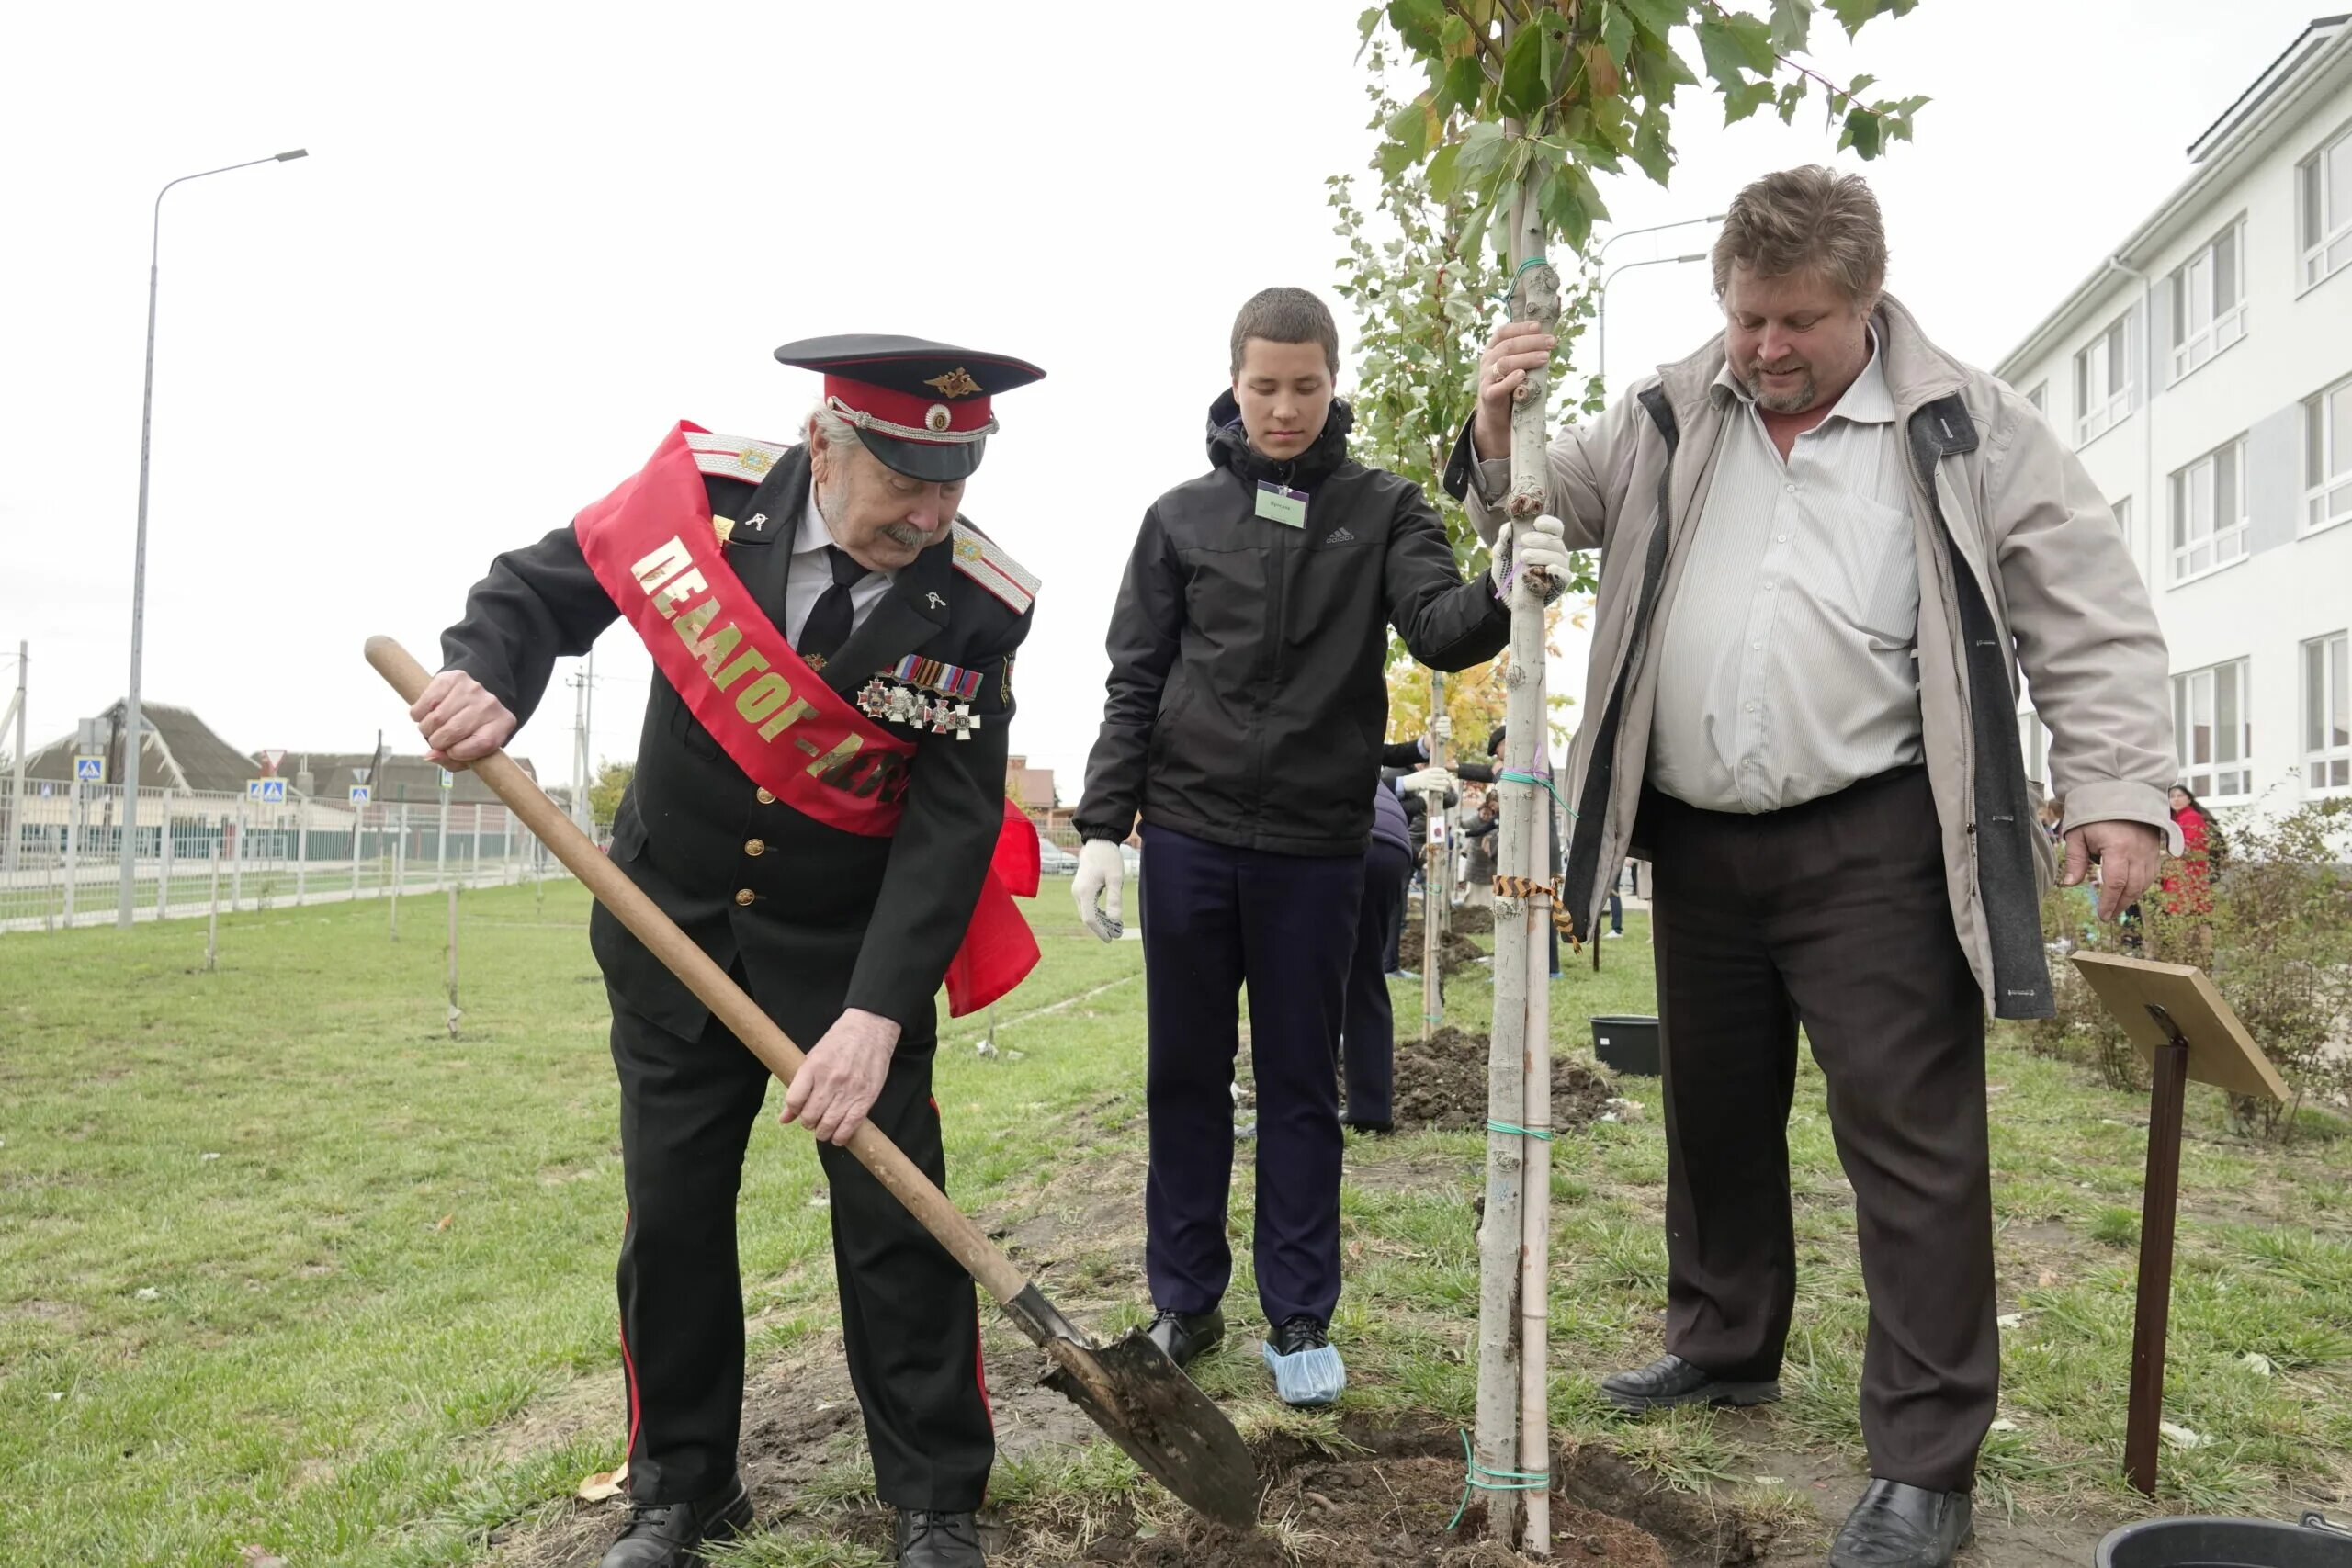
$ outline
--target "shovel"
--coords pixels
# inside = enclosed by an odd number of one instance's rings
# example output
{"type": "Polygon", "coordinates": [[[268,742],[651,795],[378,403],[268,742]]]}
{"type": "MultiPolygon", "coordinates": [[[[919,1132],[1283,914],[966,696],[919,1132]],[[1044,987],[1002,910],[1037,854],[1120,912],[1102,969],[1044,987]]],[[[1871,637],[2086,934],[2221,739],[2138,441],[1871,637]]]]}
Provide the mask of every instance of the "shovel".
{"type": "MultiPolygon", "coordinates": [[[[1054,1365],[1045,1382],[1077,1404],[1140,1467],[1196,1512],[1242,1530],[1255,1524],[1259,1483],[1250,1455],[1229,1421],[1159,1348],[1138,1331],[1103,1348],[1070,1323],[999,1247],[869,1122],[845,1145],[977,1280],[1054,1365]]],[[[522,821],[778,1078],[789,1084],[806,1057],[768,1016],[602,852],[502,750],[467,764],[522,821]]],[[[395,640],[378,636],[366,643],[366,658],[406,702],[414,703],[430,678],[395,640]]]]}

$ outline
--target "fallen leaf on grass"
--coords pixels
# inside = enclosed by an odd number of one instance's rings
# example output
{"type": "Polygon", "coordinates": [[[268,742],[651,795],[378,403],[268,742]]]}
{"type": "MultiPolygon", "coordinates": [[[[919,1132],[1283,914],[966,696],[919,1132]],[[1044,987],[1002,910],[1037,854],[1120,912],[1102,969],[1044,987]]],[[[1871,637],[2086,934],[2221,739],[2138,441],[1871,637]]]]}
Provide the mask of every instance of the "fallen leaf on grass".
{"type": "Polygon", "coordinates": [[[446,1232],[452,1225],[454,1219],[454,1213],[444,1214],[432,1228],[436,1232],[446,1232]]]}
{"type": "Polygon", "coordinates": [[[2276,1365],[2267,1357],[2257,1352],[2247,1352],[2240,1357],[2241,1363],[2258,1375],[2265,1377],[2273,1376],[2276,1365]]]}
{"type": "Polygon", "coordinates": [[[2013,1432],[2020,1429],[2014,1421],[2002,1417],[1992,1422],[1988,1430],[1995,1432],[2013,1432]]]}
{"type": "Polygon", "coordinates": [[[576,1494],[580,1500],[592,1503],[604,1501],[619,1495],[627,1489],[628,1465],[625,1461],[614,1471],[593,1473],[581,1483],[576,1494]]]}
{"type": "Polygon", "coordinates": [[[240,1561],[250,1568],[287,1568],[286,1562],[265,1547],[248,1544],[240,1549],[240,1561]]]}
{"type": "Polygon", "coordinates": [[[1996,1326],[2003,1330],[2012,1330],[2021,1327],[2025,1317],[2024,1313],[2014,1313],[2000,1315],[1996,1320],[1996,1326]]]}
{"type": "Polygon", "coordinates": [[[2161,1422],[2160,1435],[2174,1447],[2184,1450],[2194,1450],[2210,1444],[2212,1439],[2184,1426],[2170,1422],[2161,1422]]]}
{"type": "Polygon", "coordinates": [[[2056,1283],[2056,1277],[2052,1270],[2045,1269],[2039,1272],[2037,1282],[2038,1288],[2047,1288],[2056,1283]]]}
{"type": "Polygon", "coordinates": [[[160,1299],[160,1291],[153,1287],[140,1288],[135,1292],[135,1299],[142,1301],[153,1301],[160,1299]]]}

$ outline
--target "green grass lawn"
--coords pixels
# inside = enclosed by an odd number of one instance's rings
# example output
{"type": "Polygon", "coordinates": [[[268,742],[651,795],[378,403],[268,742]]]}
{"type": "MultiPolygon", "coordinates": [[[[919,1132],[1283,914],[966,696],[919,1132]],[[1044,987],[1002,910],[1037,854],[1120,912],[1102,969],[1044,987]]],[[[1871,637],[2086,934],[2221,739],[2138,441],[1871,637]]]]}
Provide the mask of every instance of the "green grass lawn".
{"type": "MultiPolygon", "coordinates": [[[[439,900],[404,899],[397,944],[377,903],[225,919],[219,972],[204,973],[201,921],[0,938],[0,1562],[233,1565],[255,1543],[299,1567],[476,1562],[491,1529],[533,1513],[617,1458],[620,1431],[610,1270],[623,1211],[603,994],[584,942],[585,894],[570,884],[466,893],[460,1038],[447,1035],[439,900]],[[540,1422],[567,1401],[595,1419],[540,1422]]],[[[2193,1096],[2168,1416],[2200,1439],[2165,1451],[2165,1506],[2275,1509],[2352,1488],[2352,1138],[2320,1116],[2285,1153],[2244,1141],[2203,1090],[2193,1096]]],[[[1764,1513],[1805,1513],[1792,1478],[1860,1464],[1853,1403],[1864,1319],[1849,1204],[1809,1063],[1791,1130],[1804,1273],[1787,1402],[1763,1417],[1610,1421],[1592,1392],[1599,1374],[1656,1353],[1665,1268],[1658,1218],[1666,1161],[1654,1080],[1629,1083],[1634,1119],[1578,1129],[1555,1145],[1554,1408],[1569,1440],[1603,1446],[1667,1480],[1764,1513]]],[[[2128,1510],[2120,1468],[2145,1105],[2062,1064],[2000,1046],[1991,1063],[2007,1372],[2003,1420],[1985,1458],[1985,1496],[2024,1511],[2128,1510]]],[[[1000,1056],[975,1055],[978,1020],[949,1027],[938,1073],[955,1195],[1007,1227],[1057,1213],[1126,1213],[1141,1186],[1141,948],[1083,938],[1055,882],[1034,907],[1047,960],[1001,1013],[1000,1056]]],[[[1343,1219],[1350,1281],[1336,1327],[1352,1371],[1346,1407],[1423,1422],[1460,1422],[1470,1410],[1477,1134],[1351,1141],[1343,1219]]],[[[784,1358],[831,1326],[832,1289],[817,1164],[804,1134],[765,1123],[755,1133],[740,1213],[755,1357],[784,1358]]],[[[1553,992],[1559,1048],[1589,1051],[1586,1014],[1652,1010],[1645,921],[1634,915],[1597,976],[1578,963],[1553,992]]],[[[1084,1296],[1093,1324],[1116,1328],[1141,1317],[1131,1224],[1062,1246],[1050,1288],[1084,1296]]],[[[1000,1498],[1116,1497],[1135,1472],[1104,1446],[1000,1469],[1000,1498]]],[[[1200,1370],[1248,1427],[1330,1427],[1273,1405],[1253,1357],[1229,1350],[1200,1370]]],[[[1448,1020],[1483,1030],[1488,999],[1482,973],[1452,987],[1448,1020]]],[[[825,1562],[823,1540],[778,1537],[743,1561],[825,1562]]],[[[1247,1237],[1249,1180],[1236,1181],[1236,1235],[1247,1237]]],[[[1233,1304],[1250,1317],[1246,1239],[1233,1304]]]]}

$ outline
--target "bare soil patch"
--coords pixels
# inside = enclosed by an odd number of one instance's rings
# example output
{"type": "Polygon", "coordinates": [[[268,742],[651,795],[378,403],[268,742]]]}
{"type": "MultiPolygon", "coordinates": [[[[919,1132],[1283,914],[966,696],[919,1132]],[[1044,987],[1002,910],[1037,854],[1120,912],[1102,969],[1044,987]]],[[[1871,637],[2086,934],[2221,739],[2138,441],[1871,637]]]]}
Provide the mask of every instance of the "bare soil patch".
{"type": "MultiPolygon", "coordinates": [[[[1396,1043],[1394,1122],[1399,1127],[1453,1130],[1483,1126],[1487,1119],[1488,1035],[1445,1025],[1426,1041],[1402,1037],[1396,1043]]],[[[1553,1121],[1557,1127],[1577,1126],[1600,1117],[1616,1089],[1591,1067],[1572,1057],[1555,1055],[1552,1060],[1553,1121]]]]}
{"type": "MultiPolygon", "coordinates": [[[[1456,924],[1441,937],[1441,976],[1451,976],[1461,972],[1487,956],[1487,953],[1470,939],[1457,920],[1456,924]]],[[[1408,919],[1404,925],[1399,943],[1399,957],[1407,968],[1417,970],[1424,953],[1422,927],[1419,919],[1408,919]]]]}

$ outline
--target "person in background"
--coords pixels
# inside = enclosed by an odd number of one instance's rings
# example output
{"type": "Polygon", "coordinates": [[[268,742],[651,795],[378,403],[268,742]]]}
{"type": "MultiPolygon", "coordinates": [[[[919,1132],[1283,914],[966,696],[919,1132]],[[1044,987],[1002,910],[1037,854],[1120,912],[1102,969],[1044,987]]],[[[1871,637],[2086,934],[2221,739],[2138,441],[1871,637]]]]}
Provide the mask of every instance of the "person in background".
{"type": "Polygon", "coordinates": [[[1371,840],[1365,853],[1364,882],[1358,917],[1355,953],[1350,967],[1340,1041],[1345,1089],[1344,1125],[1380,1134],[1392,1131],[1394,1018],[1385,973],[1394,964],[1401,930],[1407,888],[1414,870],[1414,849],[1399,792],[1385,781],[1375,784],[1371,840]]]}
{"type": "Polygon", "coordinates": [[[2182,854],[2161,881],[2166,914],[2185,918],[2189,961],[2200,967],[2211,966],[2214,933],[2210,919],[2214,908],[2211,891],[2212,874],[2221,867],[2228,850],[2221,827],[2185,784],[2175,784],[2168,795],[2170,812],[2182,838],[2182,854]]]}

